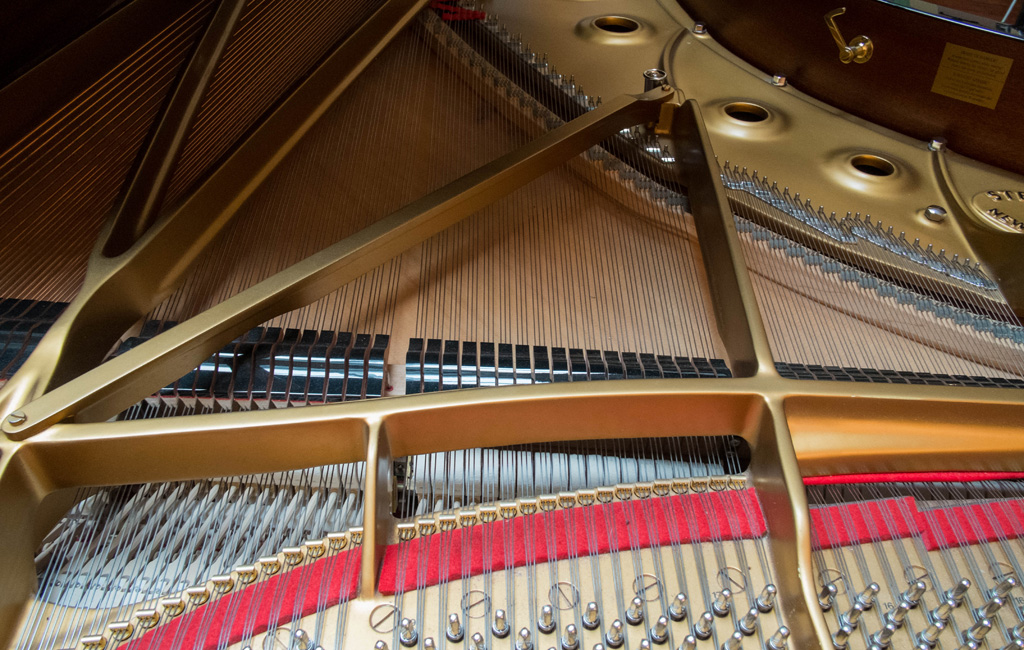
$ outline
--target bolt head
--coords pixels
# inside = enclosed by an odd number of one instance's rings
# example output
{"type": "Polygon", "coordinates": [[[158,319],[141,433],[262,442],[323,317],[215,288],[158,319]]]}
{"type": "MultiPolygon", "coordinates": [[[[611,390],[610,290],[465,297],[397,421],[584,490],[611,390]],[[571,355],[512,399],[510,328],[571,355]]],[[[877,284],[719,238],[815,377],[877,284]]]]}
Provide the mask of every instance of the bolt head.
{"type": "Polygon", "coordinates": [[[947,211],[942,206],[936,205],[932,205],[925,208],[924,213],[925,217],[930,221],[937,223],[943,222],[947,216],[947,211]]]}
{"type": "Polygon", "coordinates": [[[701,22],[698,22],[694,24],[693,33],[698,34],[703,34],[707,33],[707,27],[705,23],[701,22]]]}
{"type": "Polygon", "coordinates": [[[941,152],[946,150],[948,143],[945,138],[938,137],[933,139],[929,143],[928,148],[932,151],[937,152],[941,152]]]}
{"type": "Polygon", "coordinates": [[[779,87],[783,87],[787,85],[787,79],[785,75],[777,74],[772,77],[772,85],[779,87]]]}

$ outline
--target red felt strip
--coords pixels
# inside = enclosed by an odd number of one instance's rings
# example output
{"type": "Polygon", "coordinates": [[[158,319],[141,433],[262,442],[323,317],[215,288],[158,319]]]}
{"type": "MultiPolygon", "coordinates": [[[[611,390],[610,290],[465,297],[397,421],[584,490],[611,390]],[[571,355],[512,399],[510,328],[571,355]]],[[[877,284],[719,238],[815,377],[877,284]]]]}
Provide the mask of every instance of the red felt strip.
{"type": "Polygon", "coordinates": [[[406,591],[484,572],[567,558],[571,554],[598,554],[635,547],[641,548],[676,543],[691,543],[716,539],[741,539],[762,536],[767,528],[753,489],[745,489],[616,502],[527,515],[419,538],[386,548],[381,569],[379,591],[384,594],[406,591]],[[588,529],[600,531],[595,538],[586,533],[588,529]]]}
{"type": "Polygon", "coordinates": [[[928,550],[975,544],[1003,539],[1014,539],[1024,535],[1024,499],[994,501],[983,503],[922,511],[917,514],[918,525],[922,532],[922,540],[928,550]]]}
{"type": "Polygon", "coordinates": [[[911,497],[898,498],[839,505],[814,507],[810,511],[812,530],[812,549],[828,548],[903,538],[919,534],[916,501],[911,497]]]}
{"type": "Polygon", "coordinates": [[[996,480],[1024,479],[1024,472],[904,472],[900,473],[854,474],[827,476],[803,477],[804,485],[823,485],[873,483],[906,482],[966,482],[996,480]]]}
{"type": "Polygon", "coordinates": [[[299,617],[310,615],[325,608],[351,599],[356,592],[361,554],[359,547],[317,560],[311,564],[290,570],[216,598],[155,628],[122,646],[126,650],[188,648],[212,650],[234,644],[299,617]]]}

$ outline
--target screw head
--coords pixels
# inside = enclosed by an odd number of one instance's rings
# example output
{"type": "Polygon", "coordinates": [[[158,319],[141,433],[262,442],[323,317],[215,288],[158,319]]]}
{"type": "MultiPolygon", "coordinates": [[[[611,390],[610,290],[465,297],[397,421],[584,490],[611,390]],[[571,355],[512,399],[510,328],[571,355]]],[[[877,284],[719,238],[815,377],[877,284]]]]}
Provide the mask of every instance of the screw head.
{"type": "Polygon", "coordinates": [[[18,426],[25,423],[27,421],[27,417],[24,412],[19,410],[20,411],[15,411],[8,415],[7,422],[12,425],[18,426]]]}
{"type": "Polygon", "coordinates": [[[925,208],[924,213],[925,217],[929,220],[936,223],[940,223],[944,221],[947,215],[947,211],[942,206],[936,205],[932,205],[925,208]]]}
{"type": "Polygon", "coordinates": [[[703,34],[707,33],[707,27],[705,23],[701,22],[698,22],[694,24],[693,33],[698,34],[703,34]]]}
{"type": "Polygon", "coordinates": [[[772,85],[779,87],[783,87],[787,85],[787,79],[785,75],[777,74],[772,77],[772,85]]]}
{"type": "Polygon", "coordinates": [[[937,137],[932,139],[929,143],[928,148],[932,151],[937,152],[941,152],[946,150],[948,143],[946,139],[941,137],[937,137]]]}

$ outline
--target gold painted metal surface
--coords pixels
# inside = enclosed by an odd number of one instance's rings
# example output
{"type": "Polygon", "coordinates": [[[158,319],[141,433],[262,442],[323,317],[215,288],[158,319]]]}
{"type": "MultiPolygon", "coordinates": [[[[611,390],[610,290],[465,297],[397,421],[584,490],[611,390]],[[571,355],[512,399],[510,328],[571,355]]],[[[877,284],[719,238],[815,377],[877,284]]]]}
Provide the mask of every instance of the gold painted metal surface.
{"type": "MultiPolygon", "coordinates": [[[[292,305],[310,301],[342,278],[394,252],[626,125],[654,120],[670,92],[657,91],[645,100],[619,99],[560,131],[407,208],[386,221],[186,324],[53,391],[48,380],[6,392],[5,413],[20,407],[25,418],[6,419],[0,446],[0,549],[0,640],[9,641],[32,596],[35,574],[31,556],[41,534],[66,507],[69,488],[267,472],[362,460],[367,462],[360,593],[350,615],[364,618],[382,599],[375,584],[385,542],[399,534],[389,512],[390,460],[403,455],[493,445],[604,438],[739,434],[753,447],[749,478],[765,509],[771,565],[780,587],[779,606],[793,631],[792,648],[831,648],[826,622],[816,606],[809,519],[801,475],[871,471],[1020,469],[1024,464],[1024,390],[794,381],[777,375],[724,191],[717,178],[713,155],[730,149],[756,164],[787,139],[798,140],[825,172],[803,170],[811,187],[836,189],[837,202],[852,197],[890,206],[923,206],[937,194],[949,201],[995,187],[1015,187],[1013,178],[947,155],[932,155],[925,148],[831,114],[791,90],[772,87],[697,36],[685,32],[668,56],[675,62],[703,62],[709,79],[685,82],[688,98],[672,116],[672,145],[680,173],[689,188],[722,337],[738,367],[737,378],[571,383],[427,394],[327,406],[121,422],[100,422],[179,371],[190,369],[227,337],[292,305]],[[852,150],[835,159],[797,134],[805,122],[828,134],[841,122],[866,143],[865,150],[897,160],[896,187],[858,178],[844,166],[852,150]],[[760,92],[771,93],[769,130],[755,131],[728,122],[721,96],[754,101],[760,92]],[[716,92],[700,92],[716,74],[723,84],[716,92]],[[943,172],[925,178],[920,171],[934,164],[943,172]]],[[[223,220],[297,138],[292,136],[240,150],[253,159],[232,158],[221,171],[228,180],[211,205],[195,213],[223,220]]],[[[664,41],[651,40],[654,33],[669,31],[644,10],[636,10],[640,34],[619,44],[656,54],[664,41]]],[[[905,216],[908,224],[969,247],[959,219],[933,226],[905,216]]],[[[125,296],[83,291],[82,308],[106,310],[125,296]]],[[[146,263],[168,262],[168,279],[179,271],[176,251],[153,253],[146,263]]],[[[181,222],[161,224],[143,242],[163,242],[181,222]]],[[[75,343],[66,326],[50,337],[61,347],[75,343]]],[[[1009,240],[994,232],[989,245],[997,256],[1009,240]]],[[[214,191],[203,188],[189,204],[200,205],[214,191]]],[[[579,32],[598,39],[587,21],[581,18],[579,32]]],[[[570,12],[592,3],[565,3],[558,11],[570,12]]],[[[212,233],[211,225],[189,250],[197,250],[212,233]]],[[[43,353],[39,374],[55,360],[43,353]]],[[[413,10],[407,7],[394,19],[398,25],[413,10]]],[[[356,634],[352,639],[366,646],[373,639],[356,634]]],[[[805,160],[781,165],[794,172],[805,160]]],[[[128,311],[140,315],[146,307],[128,305],[128,311]]]]}
{"type": "MultiPolygon", "coordinates": [[[[843,113],[800,92],[798,81],[775,85],[772,78],[788,71],[757,70],[716,43],[713,25],[699,34],[693,32],[693,20],[674,3],[651,1],[630,4],[631,17],[647,27],[622,37],[590,29],[595,16],[621,11],[613,1],[550,4],[537,0],[492,0],[487,3],[512,33],[523,34],[537,52],[546,52],[551,62],[570,66],[577,83],[598,95],[611,96],[638,87],[644,70],[657,67],[666,70],[669,82],[686,97],[698,101],[718,161],[759,173],[817,209],[841,219],[849,213],[904,234],[907,243],[944,252],[946,259],[981,261],[1019,315],[1024,313],[1024,303],[1004,265],[1012,265],[1016,244],[1008,232],[978,232],[975,219],[958,212],[950,190],[964,198],[997,188],[1015,189],[1024,182],[1020,176],[945,151],[948,178],[935,168],[929,143],[917,141],[843,113]],[[857,156],[878,156],[892,165],[893,173],[882,176],[864,172],[853,165],[857,156]],[[764,111],[765,119],[752,122],[730,116],[728,108],[735,103],[752,104],[764,111]],[[938,224],[923,215],[930,205],[941,205],[955,216],[938,224]],[[566,37],[571,28],[575,38],[566,37]]],[[[863,242],[844,246],[847,256],[868,268],[890,268],[890,272],[926,285],[936,281],[932,273],[917,265],[902,263],[897,267],[876,249],[863,242]]],[[[962,293],[982,308],[997,299],[984,291],[973,292],[951,284],[947,290],[962,293]]],[[[829,238],[809,227],[798,233],[820,250],[831,245],[829,238]]],[[[773,227],[791,228],[775,220],[773,227]]]]}

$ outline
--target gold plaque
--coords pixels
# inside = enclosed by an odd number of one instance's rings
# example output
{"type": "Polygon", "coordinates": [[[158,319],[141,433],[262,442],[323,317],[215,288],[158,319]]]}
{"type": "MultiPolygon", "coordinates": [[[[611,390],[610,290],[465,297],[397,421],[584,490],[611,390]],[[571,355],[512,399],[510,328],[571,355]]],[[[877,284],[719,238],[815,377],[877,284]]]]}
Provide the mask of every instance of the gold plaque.
{"type": "Polygon", "coordinates": [[[1012,59],[953,44],[947,43],[931,89],[933,93],[992,109],[996,106],[1013,61],[1012,59]]]}
{"type": "Polygon", "coordinates": [[[1001,230],[1024,235],[1024,188],[1015,190],[991,190],[977,193],[972,200],[972,205],[985,222],[996,227],[1001,230]]]}

